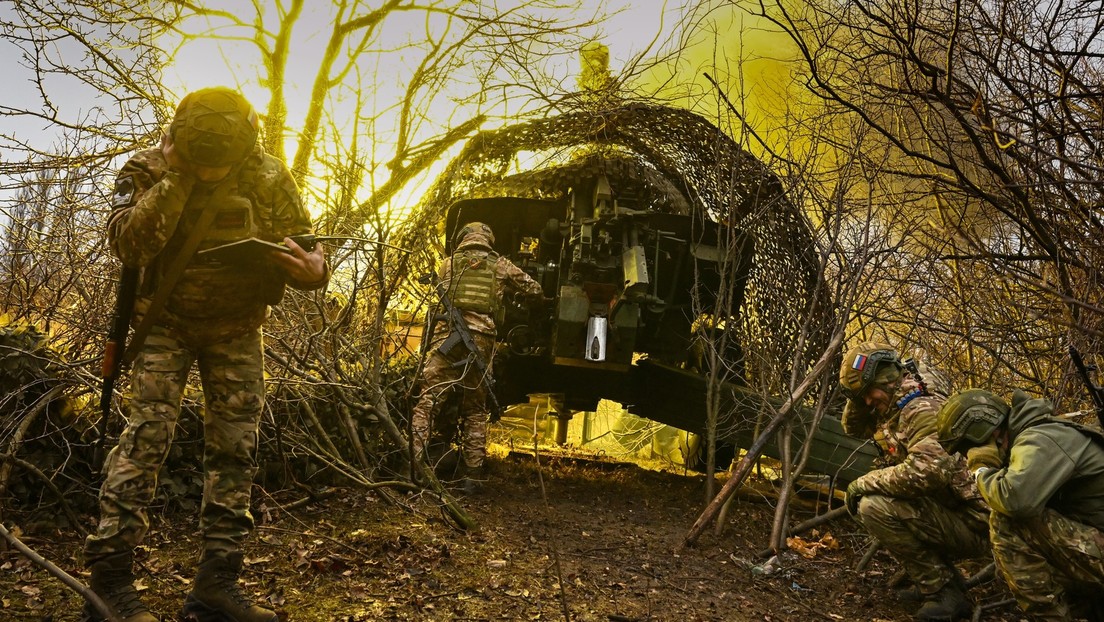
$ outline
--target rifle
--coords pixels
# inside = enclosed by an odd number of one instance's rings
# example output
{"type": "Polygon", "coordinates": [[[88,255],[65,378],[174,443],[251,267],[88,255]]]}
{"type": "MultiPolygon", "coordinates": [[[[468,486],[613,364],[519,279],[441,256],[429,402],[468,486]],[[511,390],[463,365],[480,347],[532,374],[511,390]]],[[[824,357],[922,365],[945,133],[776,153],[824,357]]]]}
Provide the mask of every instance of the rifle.
{"type": "Polygon", "coordinates": [[[105,345],[102,363],[102,383],[100,401],[100,410],[102,414],[98,429],[99,435],[94,455],[94,462],[100,465],[107,431],[107,423],[109,418],[115,383],[120,376],[123,363],[123,356],[137,292],[140,269],[122,266],[117,286],[117,294],[111,328],[105,345]]]}
{"type": "Polygon", "coordinates": [[[1068,348],[1073,363],[1078,372],[1093,403],[1095,412],[1099,423],[1104,429],[1104,388],[1095,384],[1090,375],[1090,371],[1097,371],[1096,365],[1086,366],[1079,352],[1074,346],[1070,345],[1068,348]]]}
{"type": "Polygon", "coordinates": [[[902,366],[911,374],[918,384],[920,389],[924,395],[928,395],[929,391],[926,383],[921,375],[917,361],[913,358],[909,358],[902,361],[902,366]]]}
{"type": "Polygon", "coordinates": [[[470,364],[475,366],[482,379],[491,411],[490,422],[496,422],[502,417],[503,409],[495,394],[495,382],[492,374],[488,373],[488,366],[481,353],[459,309],[455,307],[449,297],[445,284],[438,282],[435,274],[430,273],[418,279],[422,284],[434,282],[437,293],[445,312],[442,316],[435,317],[434,320],[443,319],[447,321],[451,329],[447,338],[436,350],[443,355],[448,355],[455,346],[461,343],[470,351],[466,358],[454,364],[455,367],[470,364]]]}

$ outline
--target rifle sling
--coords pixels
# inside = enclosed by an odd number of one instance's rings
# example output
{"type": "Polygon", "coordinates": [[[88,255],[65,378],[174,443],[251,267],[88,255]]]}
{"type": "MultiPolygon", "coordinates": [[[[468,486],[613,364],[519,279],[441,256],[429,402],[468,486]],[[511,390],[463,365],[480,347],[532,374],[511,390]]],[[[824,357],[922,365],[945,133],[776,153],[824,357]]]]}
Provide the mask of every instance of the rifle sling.
{"type": "Polygon", "coordinates": [[[171,293],[207,232],[219,210],[217,208],[218,200],[229,191],[231,174],[212,194],[194,227],[180,249],[173,262],[163,274],[160,282],[152,297],[148,308],[140,323],[135,329],[131,339],[124,353],[123,364],[129,364],[133,362],[166,304],[171,293]]]}

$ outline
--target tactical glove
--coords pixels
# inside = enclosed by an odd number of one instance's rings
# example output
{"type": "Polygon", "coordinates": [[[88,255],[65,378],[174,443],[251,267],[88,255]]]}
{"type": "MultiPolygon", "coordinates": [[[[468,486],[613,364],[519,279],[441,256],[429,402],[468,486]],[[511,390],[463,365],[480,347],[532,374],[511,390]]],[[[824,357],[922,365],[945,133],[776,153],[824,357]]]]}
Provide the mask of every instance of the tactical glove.
{"type": "Polygon", "coordinates": [[[860,478],[850,482],[846,490],[845,497],[845,504],[850,515],[853,516],[857,515],[859,504],[865,493],[865,491],[860,478]]]}
{"type": "Polygon", "coordinates": [[[983,467],[1000,468],[1002,465],[999,449],[994,438],[989,443],[974,447],[968,450],[966,455],[968,470],[972,473],[983,467]]]}

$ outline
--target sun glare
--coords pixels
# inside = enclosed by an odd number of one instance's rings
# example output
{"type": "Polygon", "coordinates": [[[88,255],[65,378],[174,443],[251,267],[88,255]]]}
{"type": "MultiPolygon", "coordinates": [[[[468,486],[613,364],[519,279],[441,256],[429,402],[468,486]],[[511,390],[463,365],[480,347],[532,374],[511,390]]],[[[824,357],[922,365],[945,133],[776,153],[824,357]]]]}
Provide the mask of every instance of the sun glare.
{"type": "MultiPolygon", "coordinates": [[[[341,83],[329,91],[315,155],[334,161],[346,157],[353,136],[358,137],[357,155],[365,160],[366,175],[355,199],[365,201],[389,179],[399,133],[399,106],[411,77],[425,56],[426,41],[444,35],[451,24],[443,14],[402,10],[388,16],[371,48],[355,59],[355,68],[341,75],[341,83]]],[[[193,19],[185,24],[186,41],[166,41],[163,47],[176,51],[165,73],[165,83],[176,96],[207,86],[224,85],[239,88],[261,112],[267,108],[271,94],[263,82],[265,71],[251,31],[259,9],[264,29],[271,34],[280,27],[274,0],[219,2],[218,9],[236,15],[241,25],[231,25],[217,19],[193,19]]],[[[288,113],[284,144],[289,163],[295,155],[319,67],[337,15],[333,3],[309,2],[292,29],[284,94],[288,113]]],[[[618,74],[643,47],[671,40],[682,9],[625,0],[580,2],[574,18],[593,15],[599,9],[611,15],[606,22],[581,35],[610,47],[610,71],[618,74]]],[[[520,111],[519,104],[489,109],[486,98],[473,97],[475,67],[455,67],[433,97],[421,97],[410,142],[414,143],[434,137],[480,112],[490,119],[480,130],[511,122],[520,111]]],[[[461,140],[427,169],[413,178],[390,200],[389,208],[393,218],[403,218],[416,206],[436,178],[464,144],[461,140]]],[[[552,71],[572,86],[579,71],[577,53],[554,59],[552,71]]],[[[717,43],[717,31],[696,39],[693,65],[732,41],[717,43]]],[[[315,163],[316,170],[307,180],[312,196],[322,196],[327,186],[325,169],[315,163]]],[[[688,93],[690,84],[700,80],[700,66],[666,69],[687,78],[678,82],[688,93]]],[[[348,59],[340,55],[329,75],[336,76],[348,59]]],[[[325,207],[319,204],[310,206],[315,217],[325,207]]],[[[495,4],[500,10],[512,3],[499,1],[495,4]]],[[[752,78],[760,81],[771,77],[756,75],[752,78]]]]}

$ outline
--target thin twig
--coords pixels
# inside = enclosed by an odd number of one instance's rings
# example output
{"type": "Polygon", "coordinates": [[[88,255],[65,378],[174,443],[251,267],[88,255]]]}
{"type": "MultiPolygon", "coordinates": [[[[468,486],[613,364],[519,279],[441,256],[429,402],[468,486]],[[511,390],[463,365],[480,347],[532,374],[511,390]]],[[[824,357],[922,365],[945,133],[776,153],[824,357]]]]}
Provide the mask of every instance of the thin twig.
{"type": "Polygon", "coordinates": [[[856,572],[863,572],[865,569],[871,562],[876,553],[880,550],[881,546],[880,542],[877,539],[871,538],[868,548],[856,566],[856,572]]]}
{"type": "Polygon", "coordinates": [[[49,477],[34,465],[11,454],[0,454],[0,462],[12,462],[38,477],[56,496],[71,525],[78,531],[82,539],[88,535],[87,531],[82,525],[80,520],[73,511],[66,500],[65,496],[49,477]]]}
{"type": "Polygon", "coordinates": [[[0,523],[0,536],[13,547],[34,563],[39,566],[58,579],[68,587],[76,592],[95,607],[101,615],[111,622],[122,622],[101,599],[98,595],[80,581],[34,551],[8,530],[4,525],[0,523]]]}
{"type": "MultiPolygon", "coordinates": [[[[564,587],[563,574],[559,551],[554,539],[548,539],[547,543],[551,550],[557,578],[557,583],[563,615],[565,622],[571,622],[570,614],[566,594],[564,587]]],[[[536,471],[543,504],[546,512],[551,511],[543,479],[538,441],[539,436],[536,426],[536,418],[534,418],[533,436],[534,458],[536,465],[536,471]]]]}

